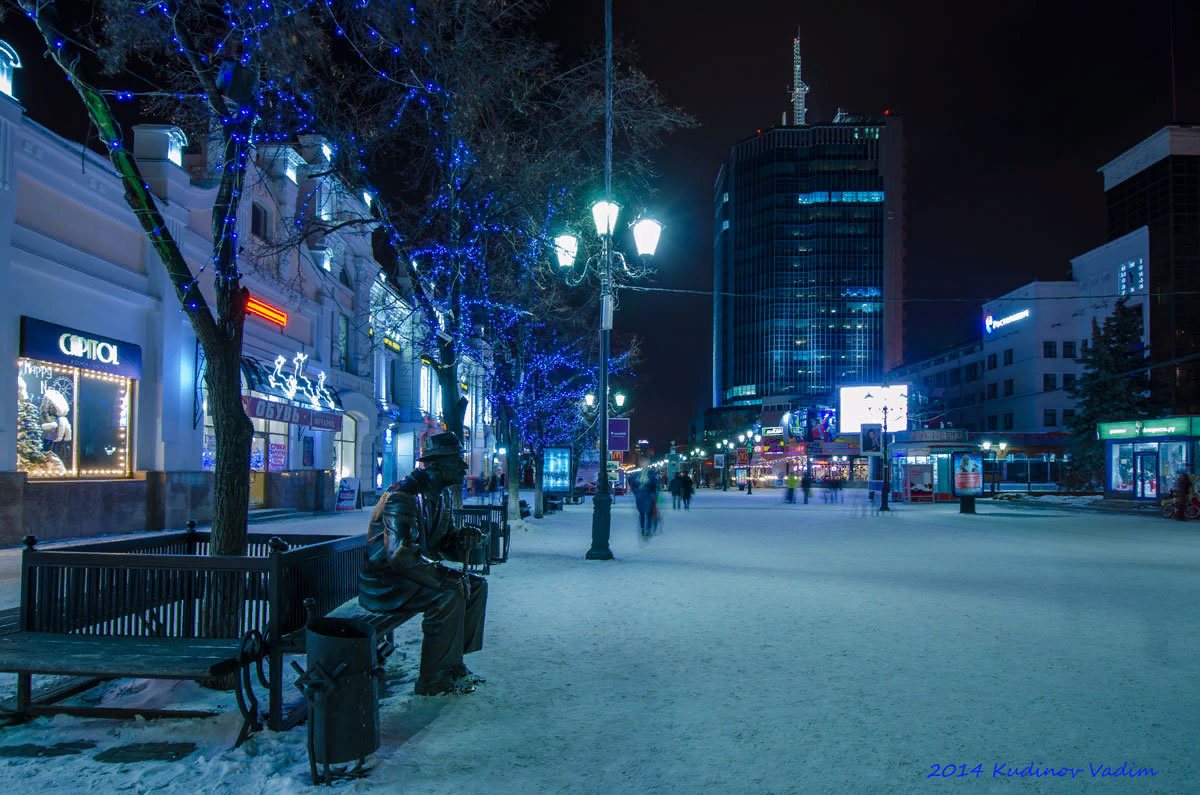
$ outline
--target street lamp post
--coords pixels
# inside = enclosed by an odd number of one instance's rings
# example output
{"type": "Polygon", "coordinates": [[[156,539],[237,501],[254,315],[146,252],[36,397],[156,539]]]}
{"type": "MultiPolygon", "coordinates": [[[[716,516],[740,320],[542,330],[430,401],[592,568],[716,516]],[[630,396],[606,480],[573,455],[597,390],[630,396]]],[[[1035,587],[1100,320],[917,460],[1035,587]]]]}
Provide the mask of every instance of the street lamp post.
{"type": "MultiPolygon", "coordinates": [[[[883,437],[882,446],[882,472],[883,484],[879,511],[890,511],[889,503],[890,481],[890,457],[888,449],[887,434],[888,423],[887,386],[881,391],[882,403],[882,433],[883,437]]],[[[868,392],[863,398],[867,399],[873,399],[872,394],[868,392]]]]}
{"type": "Polygon", "coordinates": [[[883,438],[882,442],[883,472],[884,483],[881,496],[880,511],[890,511],[889,503],[890,481],[890,455],[888,449],[887,425],[888,407],[886,403],[886,391],[884,396],[885,402],[882,409],[883,415],[883,438]]]}
{"type": "MultiPolygon", "coordinates": [[[[608,390],[610,336],[615,301],[614,266],[619,266],[621,272],[632,279],[645,274],[645,269],[631,266],[622,253],[614,249],[613,236],[620,207],[607,199],[593,205],[592,213],[603,248],[602,256],[589,258],[577,273],[575,267],[579,241],[570,234],[561,235],[554,240],[559,267],[566,272],[566,281],[572,285],[579,285],[594,270],[600,285],[601,308],[600,329],[600,352],[598,390],[605,398],[599,400],[599,440],[601,464],[596,493],[593,502],[592,545],[586,555],[588,560],[608,560],[614,558],[609,545],[611,525],[611,491],[607,474],[609,409],[608,390]]],[[[644,218],[632,225],[638,256],[651,256],[656,249],[661,228],[657,222],[644,218]]]]}
{"type": "MultiPolygon", "coordinates": [[[[644,275],[645,271],[631,267],[621,253],[613,249],[613,234],[620,208],[612,201],[612,139],[613,135],[612,44],[612,15],[611,0],[605,0],[605,75],[606,91],[605,120],[605,197],[592,207],[592,214],[603,245],[603,252],[598,262],[593,258],[588,259],[581,273],[576,278],[570,275],[578,249],[578,240],[570,235],[561,235],[554,240],[560,267],[568,270],[567,282],[574,285],[579,284],[593,267],[597,270],[601,298],[599,388],[600,395],[607,396],[610,337],[615,300],[614,265],[618,265],[625,274],[632,277],[644,275]]],[[[592,545],[585,557],[590,560],[608,560],[614,558],[609,545],[611,525],[611,494],[607,473],[608,449],[608,397],[600,402],[599,432],[601,465],[596,495],[593,500],[592,545]]],[[[653,255],[657,245],[662,225],[649,219],[641,219],[632,226],[639,256],[653,255]]]]}

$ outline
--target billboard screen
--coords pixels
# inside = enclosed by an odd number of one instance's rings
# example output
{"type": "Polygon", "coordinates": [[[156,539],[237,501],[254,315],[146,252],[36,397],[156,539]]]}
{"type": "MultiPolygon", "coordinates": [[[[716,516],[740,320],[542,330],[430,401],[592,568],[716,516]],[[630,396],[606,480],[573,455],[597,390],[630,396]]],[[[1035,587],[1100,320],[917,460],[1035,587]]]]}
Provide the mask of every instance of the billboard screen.
{"type": "Polygon", "coordinates": [[[908,430],[908,385],[895,385],[893,386],[864,386],[844,387],[840,388],[840,429],[842,433],[859,433],[863,423],[884,425],[883,406],[887,407],[887,429],[888,433],[908,430]]]}

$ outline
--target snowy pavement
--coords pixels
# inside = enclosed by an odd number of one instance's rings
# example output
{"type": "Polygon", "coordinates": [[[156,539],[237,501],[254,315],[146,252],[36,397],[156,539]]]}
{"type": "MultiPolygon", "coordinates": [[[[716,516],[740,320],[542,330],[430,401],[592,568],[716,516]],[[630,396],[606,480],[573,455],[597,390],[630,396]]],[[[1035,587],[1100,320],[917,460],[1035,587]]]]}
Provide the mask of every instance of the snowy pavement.
{"type": "MultiPolygon", "coordinates": [[[[514,534],[511,560],[492,569],[485,648],[467,662],[489,681],[469,696],[418,698],[410,693],[420,637],[416,620],[401,627],[389,666],[394,682],[382,704],[383,744],[368,778],[335,787],[340,792],[457,793],[811,793],[1008,792],[1192,793],[1200,781],[1200,616],[1200,524],[980,502],[978,516],[959,515],[955,506],[897,506],[892,514],[870,515],[859,505],[783,505],[778,491],[720,493],[700,490],[689,513],[665,510],[665,531],[647,544],[638,541],[629,497],[614,505],[613,562],[586,561],[592,505],[570,506],[514,534]],[[953,781],[928,777],[952,764],[953,781]]],[[[309,785],[303,727],[283,734],[259,733],[238,750],[230,750],[241,721],[230,694],[125,681],[108,689],[105,699],[221,704],[227,712],[212,719],[144,722],[54,718],[0,730],[0,763],[9,792],[319,792],[309,785]],[[94,757],[115,745],[148,742],[195,742],[198,750],[177,762],[103,763],[94,757]],[[6,747],[94,742],[82,751],[52,758],[6,758],[6,747]]],[[[304,528],[362,530],[365,514],[257,525],[254,530],[304,528]]],[[[16,603],[8,549],[0,555],[4,604],[16,603]]]]}

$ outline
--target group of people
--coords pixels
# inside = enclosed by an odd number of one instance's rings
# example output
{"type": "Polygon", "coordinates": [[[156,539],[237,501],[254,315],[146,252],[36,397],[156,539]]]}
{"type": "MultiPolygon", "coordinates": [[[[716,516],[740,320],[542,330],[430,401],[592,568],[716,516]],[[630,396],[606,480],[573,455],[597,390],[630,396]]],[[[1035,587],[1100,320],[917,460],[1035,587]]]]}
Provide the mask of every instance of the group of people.
{"type": "MultiPolygon", "coordinates": [[[[786,490],[784,496],[784,501],[795,505],[796,499],[796,489],[798,484],[802,490],[804,504],[808,504],[812,495],[814,481],[806,474],[798,479],[795,474],[789,474],[785,479],[786,490]]],[[[825,487],[824,498],[826,502],[840,502],[842,489],[845,481],[841,478],[826,478],[819,482],[825,487]]]]}
{"type": "MultiPolygon", "coordinates": [[[[639,529],[644,537],[648,537],[661,526],[661,516],[658,510],[658,497],[662,487],[662,481],[656,471],[649,469],[643,472],[631,483],[639,518],[639,529]]],[[[694,482],[687,473],[680,472],[673,476],[666,487],[672,496],[672,510],[690,510],[690,503],[695,490],[694,482]]]]}
{"type": "Polygon", "coordinates": [[[503,491],[505,487],[505,476],[502,472],[498,477],[494,471],[490,476],[486,476],[481,472],[479,476],[471,479],[471,490],[482,505],[485,499],[490,503],[495,501],[498,491],[503,491]]]}

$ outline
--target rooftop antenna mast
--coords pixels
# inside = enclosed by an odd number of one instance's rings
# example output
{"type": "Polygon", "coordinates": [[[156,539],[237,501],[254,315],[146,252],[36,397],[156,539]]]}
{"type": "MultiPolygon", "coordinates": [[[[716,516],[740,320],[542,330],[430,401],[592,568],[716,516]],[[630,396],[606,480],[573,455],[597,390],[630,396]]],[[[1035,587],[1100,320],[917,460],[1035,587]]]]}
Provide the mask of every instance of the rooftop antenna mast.
{"type": "Polygon", "coordinates": [[[798,125],[806,124],[806,98],[809,88],[803,81],[801,75],[801,62],[799,32],[799,25],[796,36],[793,41],[793,52],[794,70],[792,95],[793,113],[793,124],[798,125]]]}

